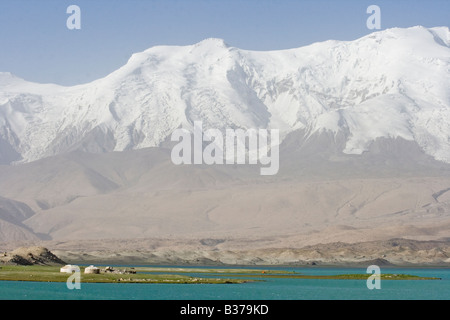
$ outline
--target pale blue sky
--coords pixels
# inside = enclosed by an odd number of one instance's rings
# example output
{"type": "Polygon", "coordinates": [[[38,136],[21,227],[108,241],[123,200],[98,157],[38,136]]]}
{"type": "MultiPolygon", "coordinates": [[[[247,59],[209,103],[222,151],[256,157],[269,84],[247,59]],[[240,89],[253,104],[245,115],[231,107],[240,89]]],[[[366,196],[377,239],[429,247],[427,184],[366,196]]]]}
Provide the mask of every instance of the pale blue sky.
{"type": "Polygon", "coordinates": [[[366,21],[369,16],[365,11],[372,3],[381,7],[381,29],[422,25],[427,27],[440,26],[449,26],[450,16],[450,0],[444,0],[367,0],[227,0],[221,1],[207,0],[58,0],[0,0],[0,71],[8,71],[30,81],[70,85],[88,82],[105,76],[126,63],[132,53],[142,51],[152,46],[164,44],[185,45],[195,43],[209,37],[223,38],[230,46],[254,50],[271,50],[298,47],[329,39],[352,40],[374,31],[366,28],[366,21]],[[67,7],[73,3],[81,8],[81,30],[70,30],[66,29],[67,7]]]}

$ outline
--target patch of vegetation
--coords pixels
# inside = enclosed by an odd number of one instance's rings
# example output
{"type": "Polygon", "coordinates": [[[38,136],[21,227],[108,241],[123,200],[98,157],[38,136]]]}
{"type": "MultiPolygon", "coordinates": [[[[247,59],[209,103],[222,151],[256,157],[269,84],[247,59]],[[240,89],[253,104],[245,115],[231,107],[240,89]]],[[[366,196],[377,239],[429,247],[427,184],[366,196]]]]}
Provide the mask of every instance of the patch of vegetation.
{"type": "MultiPolygon", "coordinates": [[[[156,274],[137,272],[133,274],[102,273],[98,274],[84,274],[81,267],[80,279],[82,283],[185,283],[183,284],[191,283],[208,284],[243,283],[249,281],[244,279],[212,278],[202,278],[185,275],[171,274],[156,274]]],[[[63,282],[66,282],[70,274],[60,272],[59,267],[45,266],[6,266],[0,269],[0,280],[19,281],[63,282]]]]}
{"type": "MultiPolygon", "coordinates": [[[[132,269],[137,272],[124,274],[104,272],[97,274],[83,274],[84,268],[81,267],[80,279],[82,283],[149,283],[210,284],[243,283],[250,281],[259,281],[272,278],[301,279],[328,279],[351,280],[367,280],[369,274],[314,275],[306,275],[297,273],[278,270],[234,269],[190,268],[178,268],[170,267],[166,268],[152,267],[136,267],[132,269]],[[208,277],[198,277],[190,275],[186,275],[186,273],[195,274],[204,274],[208,277]]],[[[70,274],[60,272],[60,267],[50,266],[42,266],[34,265],[32,266],[4,266],[0,268],[0,280],[23,281],[66,282],[70,274]]],[[[381,274],[381,280],[436,280],[440,278],[425,277],[403,274],[381,274]]]]}
{"type": "MultiPolygon", "coordinates": [[[[246,275],[238,274],[229,274],[229,276],[240,277],[247,277],[270,278],[275,278],[298,279],[324,279],[347,280],[367,280],[370,274],[350,274],[328,275],[315,275],[293,274],[272,274],[260,275],[250,274],[246,275]]],[[[380,277],[381,280],[440,280],[440,278],[430,277],[422,277],[414,275],[402,274],[381,274],[380,277]]]]}

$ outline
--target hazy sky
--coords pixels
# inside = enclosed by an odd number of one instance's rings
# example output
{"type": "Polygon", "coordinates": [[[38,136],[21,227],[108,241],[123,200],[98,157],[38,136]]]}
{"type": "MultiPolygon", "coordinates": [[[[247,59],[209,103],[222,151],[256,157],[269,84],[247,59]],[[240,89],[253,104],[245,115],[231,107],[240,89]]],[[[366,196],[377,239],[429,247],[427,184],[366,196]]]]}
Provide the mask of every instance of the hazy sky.
{"type": "Polygon", "coordinates": [[[254,50],[276,50],[303,46],[314,42],[332,39],[341,40],[353,40],[374,31],[366,28],[366,21],[370,15],[366,13],[367,6],[374,4],[381,8],[381,29],[422,25],[428,27],[450,25],[450,0],[393,0],[387,1],[369,0],[227,0],[223,1],[205,0],[64,0],[0,0],[0,71],[7,71],[30,81],[70,85],[88,82],[107,75],[126,63],[132,53],[142,51],[154,45],[168,44],[181,45],[193,44],[209,37],[223,38],[230,46],[254,50]],[[65,26],[70,14],[66,13],[67,6],[77,4],[81,10],[81,30],[70,30],[65,26]]]}

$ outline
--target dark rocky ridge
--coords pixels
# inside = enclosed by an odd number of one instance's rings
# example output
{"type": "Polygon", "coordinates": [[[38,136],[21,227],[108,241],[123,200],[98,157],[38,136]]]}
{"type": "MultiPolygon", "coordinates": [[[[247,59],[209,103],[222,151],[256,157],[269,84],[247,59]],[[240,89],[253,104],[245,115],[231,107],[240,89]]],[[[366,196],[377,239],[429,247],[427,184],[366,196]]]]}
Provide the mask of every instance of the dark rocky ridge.
{"type": "Polygon", "coordinates": [[[13,265],[60,265],[67,264],[59,258],[46,248],[37,246],[32,247],[24,247],[18,248],[10,252],[5,252],[1,254],[0,258],[0,262],[4,264],[13,265]]]}

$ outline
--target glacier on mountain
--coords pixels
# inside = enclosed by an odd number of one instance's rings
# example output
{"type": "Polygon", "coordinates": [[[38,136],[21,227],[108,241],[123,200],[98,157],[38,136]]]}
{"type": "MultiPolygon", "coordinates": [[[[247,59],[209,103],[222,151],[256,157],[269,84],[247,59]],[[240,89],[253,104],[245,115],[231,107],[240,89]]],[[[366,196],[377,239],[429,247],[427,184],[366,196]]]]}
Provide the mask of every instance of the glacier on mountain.
{"type": "Polygon", "coordinates": [[[127,64],[103,78],[89,83],[68,87],[52,84],[41,84],[28,82],[7,72],[0,73],[0,164],[27,162],[75,150],[94,152],[120,151],[159,146],[179,127],[192,128],[194,121],[202,121],[205,127],[223,130],[227,128],[252,128],[279,129],[281,140],[293,131],[301,129],[309,135],[326,131],[336,134],[343,132],[347,138],[343,152],[349,154],[360,154],[368,150],[371,143],[378,138],[400,138],[415,142],[428,154],[438,160],[450,163],[450,32],[448,27],[427,28],[419,26],[410,28],[396,28],[375,32],[354,41],[326,41],[294,49],[271,51],[248,51],[229,46],[221,39],[207,39],[191,46],[157,46],[132,55],[127,64]]]}

